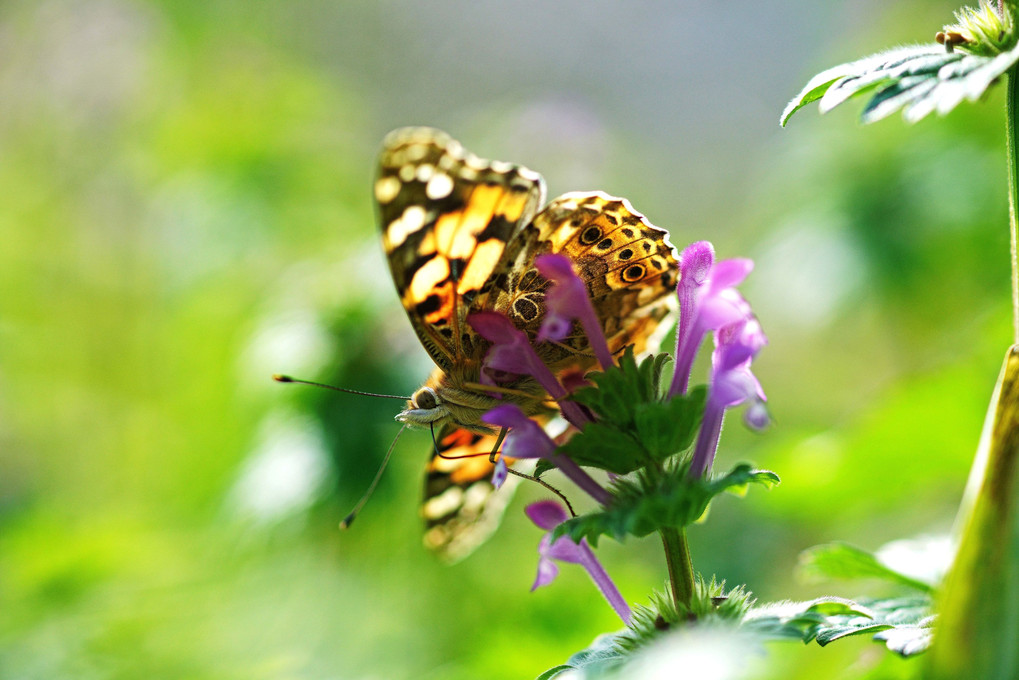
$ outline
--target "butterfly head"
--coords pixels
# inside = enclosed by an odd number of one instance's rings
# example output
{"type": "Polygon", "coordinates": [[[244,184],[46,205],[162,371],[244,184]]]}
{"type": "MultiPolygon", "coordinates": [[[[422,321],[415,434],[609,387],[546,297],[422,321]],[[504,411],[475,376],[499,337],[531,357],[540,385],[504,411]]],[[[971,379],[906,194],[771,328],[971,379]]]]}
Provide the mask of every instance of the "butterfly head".
{"type": "Polygon", "coordinates": [[[396,416],[396,420],[410,425],[427,427],[451,424],[477,433],[488,434],[494,430],[480,420],[484,413],[498,405],[502,401],[489,393],[474,389],[468,389],[451,384],[442,375],[437,381],[433,380],[413,393],[407,403],[407,407],[396,416]]]}
{"type": "Polygon", "coordinates": [[[447,420],[450,416],[449,408],[440,398],[438,392],[430,386],[424,386],[417,390],[408,401],[407,408],[396,416],[397,421],[409,424],[426,426],[447,420]]]}

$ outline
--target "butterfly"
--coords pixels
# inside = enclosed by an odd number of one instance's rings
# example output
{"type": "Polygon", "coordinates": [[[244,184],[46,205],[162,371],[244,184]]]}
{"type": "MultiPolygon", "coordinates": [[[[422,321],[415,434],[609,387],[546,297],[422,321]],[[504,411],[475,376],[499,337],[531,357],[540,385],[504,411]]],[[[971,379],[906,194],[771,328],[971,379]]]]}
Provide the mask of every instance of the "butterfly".
{"type": "MultiPolygon", "coordinates": [[[[514,402],[529,415],[548,416],[556,408],[542,388],[527,375],[503,384],[504,392],[496,395],[479,383],[482,364],[490,344],[470,327],[467,316],[484,310],[503,313],[533,341],[543,320],[548,283],[534,267],[535,258],[547,252],[567,255],[585,284],[613,353],[632,344],[638,353],[660,342],[673,308],[679,267],[666,231],[652,225],[625,200],[598,192],[569,192],[544,205],[545,183],[540,175],[520,165],[478,158],[444,132],[426,127],[396,129],[385,138],[373,187],[385,253],[396,289],[413,329],[437,367],[396,419],[407,424],[430,427],[437,433],[426,477],[422,514],[426,523],[425,544],[451,562],[468,554],[495,529],[510,494],[496,492],[490,481],[493,466],[489,458],[498,436],[480,417],[499,403],[514,402]]],[[[556,374],[583,374],[597,363],[578,323],[562,341],[537,343],[535,350],[556,374]]]]}

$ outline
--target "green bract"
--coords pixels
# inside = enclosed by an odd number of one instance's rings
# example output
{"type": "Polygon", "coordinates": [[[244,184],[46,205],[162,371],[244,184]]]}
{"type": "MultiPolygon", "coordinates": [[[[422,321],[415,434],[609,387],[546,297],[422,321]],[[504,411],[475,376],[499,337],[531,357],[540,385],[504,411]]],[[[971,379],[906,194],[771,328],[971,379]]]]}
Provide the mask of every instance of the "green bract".
{"type": "Polygon", "coordinates": [[[1016,45],[1015,24],[1013,16],[1014,8],[1009,7],[1001,14],[989,4],[983,4],[978,8],[965,7],[955,13],[957,24],[945,26],[944,30],[939,36],[939,42],[953,43],[952,38],[958,36],[963,42],[956,43],[959,48],[973,54],[984,56],[995,56],[1012,48],[1016,45]]]}

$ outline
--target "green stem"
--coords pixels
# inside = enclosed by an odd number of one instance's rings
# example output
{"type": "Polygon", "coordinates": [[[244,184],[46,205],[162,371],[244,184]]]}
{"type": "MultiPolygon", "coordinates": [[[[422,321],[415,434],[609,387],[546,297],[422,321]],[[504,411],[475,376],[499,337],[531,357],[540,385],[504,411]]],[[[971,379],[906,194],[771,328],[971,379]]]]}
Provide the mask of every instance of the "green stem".
{"type": "Polygon", "coordinates": [[[693,568],[685,530],[680,530],[673,528],[663,528],[660,533],[662,537],[671,585],[674,603],[678,611],[682,612],[690,610],[694,589],[693,568]]]}
{"type": "Polygon", "coordinates": [[[1019,150],[1017,150],[1017,136],[1019,136],[1019,96],[1019,64],[1009,70],[1007,78],[1006,135],[1008,162],[1010,238],[1011,250],[1013,325],[1014,343],[1019,344],[1019,262],[1017,262],[1017,239],[1019,239],[1019,216],[1017,216],[1017,200],[1019,200],[1019,150]]]}

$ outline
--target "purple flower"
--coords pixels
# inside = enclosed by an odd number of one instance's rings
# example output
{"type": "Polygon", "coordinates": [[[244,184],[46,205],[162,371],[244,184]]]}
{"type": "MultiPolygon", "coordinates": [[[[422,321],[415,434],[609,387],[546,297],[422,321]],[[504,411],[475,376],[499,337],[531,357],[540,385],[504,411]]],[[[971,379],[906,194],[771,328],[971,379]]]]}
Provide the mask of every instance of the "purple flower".
{"type": "Polygon", "coordinates": [[[481,373],[481,381],[493,385],[492,376],[495,372],[533,376],[554,400],[566,397],[567,393],[549,369],[536,354],[525,333],[515,327],[507,317],[497,312],[477,312],[466,319],[473,329],[493,344],[486,354],[481,373]]]}
{"type": "Polygon", "coordinates": [[[603,505],[610,501],[610,494],[592,478],[575,462],[567,456],[555,453],[556,445],[539,424],[527,417],[516,404],[503,404],[492,409],[483,415],[482,420],[487,423],[510,429],[502,446],[502,455],[497,463],[493,479],[493,484],[506,476],[504,457],[517,458],[544,458],[558,467],[569,479],[603,505]]]}
{"type": "MultiPolygon", "coordinates": [[[[516,328],[507,317],[496,312],[480,312],[468,316],[468,323],[484,338],[493,344],[485,356],[481,371],[480,382],[494,385],[495,378],[505,374],[528,375],[534,378],[557,403],[568,397],[567,391],[551,371],[541,360],[528,340],[526,333],[516,328]]],[[[559,405],[565,418],[579,429],[590,420],[580,407],[572,402],[564,402],[559,405]]]]}
{"type": "MultiPolygon", "coordinates": [[[[575,543],[567,535],[551,541],[550,534],[546,533],[542,538],[538,548],[539,558],[537,576],[531,590],[550,584],[558,574],[558,567],[554,561],[578,564],[585,568],[598,588],[616,612],[626,624],[630,624],[631,610],[611,579],[598,561],[586,540],[575,543]]],[[[568,519],[567,511],[556,501],[547,500],[529,504],[525,510],[526,514],[540,528],[549,533],[557,526],[568,519]]]]}
{"type": "Polygon", "coordinates": [[[677,289],[680,305],[680,318],[675,356],[675,371],[669,392],[670,396],[685,394],[688,388],[691,368],[698,349],[707,333],[732,323],[751,316],[750,307],[734,287],[743,281],[754,265],[750,259],[731,259],[715,263],[713,247],[708,241],[694,242],[684,250],[680,257],[680,279],[677,289]]]}
{"type": "Polygon", "coordinates": [[[716,332],[716,347],[713,353],[711,377],[703,420],[693,454],[690,472],[691,476],[700,477],[709,471],[715,455],[726,409],[747,401],[751,402],[745,418],[747,424],[759,429],[767,424],[768,418],[763,403],[766,397],[759,382],[751,371],[752,360],[767,343],[767,339],[755,317],[751,316],[724,326],[716,332]]]}
{"type": "Polygon", "coordinates": [[[540,274],[553,283],[545,296],[546,313],[536,340],[540,342],[546,340],[561,341],[569,334],[574,320],[579,320],[603,371],[614,363],[600,322],[589,297],[586,285],[575,273],[570,259],[560,254],[544,254],[535,259],[535,264],[540,274]]]}

